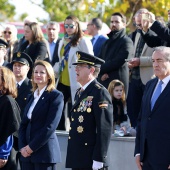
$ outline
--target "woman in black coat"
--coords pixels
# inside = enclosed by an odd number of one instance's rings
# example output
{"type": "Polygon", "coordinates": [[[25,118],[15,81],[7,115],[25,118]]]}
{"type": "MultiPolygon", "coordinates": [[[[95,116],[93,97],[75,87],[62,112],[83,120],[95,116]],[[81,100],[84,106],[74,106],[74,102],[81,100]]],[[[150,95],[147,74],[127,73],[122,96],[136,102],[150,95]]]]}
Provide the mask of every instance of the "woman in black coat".
{"type": "MultiPolygon", "coordinates": [[[[24,30],[25,40],[26,40],[21,46],[19,49],[19,52],[24,52],[28,54],[31,58],[33,62],[34,63],[36,59],[44,60],[48,55],[47,46],[44,38],[43,33],[39,24],[32,22],[34,23],[27,24],[24,26],[24,30]]],[[[30,78],[32,71],[32,69],[31,68],[28,74],[29,79],[30,78]]]]}

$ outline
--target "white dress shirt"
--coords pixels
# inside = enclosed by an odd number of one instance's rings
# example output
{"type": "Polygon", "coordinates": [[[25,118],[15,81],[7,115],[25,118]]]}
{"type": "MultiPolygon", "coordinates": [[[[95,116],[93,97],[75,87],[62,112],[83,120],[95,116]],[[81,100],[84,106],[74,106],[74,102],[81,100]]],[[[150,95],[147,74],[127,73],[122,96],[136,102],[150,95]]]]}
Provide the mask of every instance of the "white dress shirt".
{"type": "Polygon", "coordinates": [[[40,98],[42,94],[45,90],[47,86],[46,86],[39,92],[39,96],[38,93],[38,89],[35,90],[34,95],[34,100],[31,105],[28,111],[27,115],[28,119],[31,119],[32,115],[32,112],[37,103],[40,98]]]}

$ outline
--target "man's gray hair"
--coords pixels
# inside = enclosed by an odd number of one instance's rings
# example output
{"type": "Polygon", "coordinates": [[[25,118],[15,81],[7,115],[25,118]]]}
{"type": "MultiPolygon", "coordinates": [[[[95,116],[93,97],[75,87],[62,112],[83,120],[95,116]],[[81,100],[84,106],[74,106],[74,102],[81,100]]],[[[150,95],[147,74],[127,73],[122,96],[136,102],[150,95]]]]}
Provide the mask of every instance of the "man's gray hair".
{"type": "Polygon", "coordinates": [[[154,52],[158,52],[156,51],[163,53],[164,58],[168,60],[170,63],[170,47],[160,46],[155,48],[154,47],[154,52]]]}
{"type": "Polygon", "coordinates": [[[54,21],[49,21],[47,24],[47,29],[49,25],[55,25],[59,32],[60,30],[60,26],[58,22],[54,21]]]}

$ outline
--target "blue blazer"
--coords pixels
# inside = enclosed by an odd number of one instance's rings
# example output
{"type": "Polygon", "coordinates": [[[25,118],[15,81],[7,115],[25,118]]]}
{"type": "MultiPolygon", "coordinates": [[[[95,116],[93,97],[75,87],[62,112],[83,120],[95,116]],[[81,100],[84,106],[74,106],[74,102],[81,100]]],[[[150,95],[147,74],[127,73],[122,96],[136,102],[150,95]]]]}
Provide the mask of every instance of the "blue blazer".
{"type": "Polygon", "coordinates": [[[153,164],[158,166],[158,170],[163,168],[159,168],[159,165],[167,165],[167,168],[170,163],[170,130],[169,126],[170,118],[170,111],[169,107],[170,101],[170,81],[167,85],[158,98],[151,112],[151,98],[156,85],[158,81],[158,79],[156,78],[151,80],[146,84],[145,90],[142,101],[141,109],[138,120],[137,128],[137,132],[135,150],[135,154],[140,153],[140,158],[142,162],[145,156],[146,152],[146,140],[147,142],[148,149],[147,152],[151,153],[149,154],[148,154],[154,162],[152,162],[153,164]]]}
{"type": "Polygon", "coordinates": [[[30,161],[36,163],[56,163],[61,162],[61,158],[59,145],[57,137],[55,133],[55,131],[59,123],[61,116],[64,104],[63,97],[62,93],[57,90],[52,90],[51,92],[45,91],[44,91],[42,95],[38,101],[32,112],[32,116],[31,120],[27,118],[27,113],[34,99],[34,96],[32,95],[28,98],[28,102],[25,108],[24,115],[24,116],[21,123],[19,131],[19,150],[27,145],[29,145],[33,152],[30,157],[25,158],[21,156],[21,161],[28,162],[30,161]]]}
{"type": "Polygon", "coordinates": [[[102,35],[100,35],[97,40],[93,47],[93,51],[95,56],[99,56],[100,51],[103,44],[107,39],[107,38],[102,35]]]}

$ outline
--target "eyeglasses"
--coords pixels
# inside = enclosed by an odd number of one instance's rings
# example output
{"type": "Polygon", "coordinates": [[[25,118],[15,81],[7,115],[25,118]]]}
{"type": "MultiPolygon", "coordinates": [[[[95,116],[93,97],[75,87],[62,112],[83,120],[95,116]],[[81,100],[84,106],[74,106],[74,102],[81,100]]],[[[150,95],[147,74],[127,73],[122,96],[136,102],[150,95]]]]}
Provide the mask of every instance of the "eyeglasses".
{"type": "Polygon", "coordinates": [[[143,25],[139,24],[136,24],[137,27],[141,27],[143,25]]]}
{"type": "Polygon", "coordinates": [[[76,70],[77,68],[78,70],[84,67],[89,69],[92,68],[88,65],[76,65],[74,66],[76,70]]]}
{"type": "Polygon", "coordinates": [[[13,33],[9,31],[4,31],[4,34],[8,34],[6,33],[11,34],[13,33]]]}
{"type": "Polygon", "coordinates": [[[73,29],[75,25],[71,24],[70,25],[66,24],[64,24],[65,29],[69,29],[67,28],[73,29]]]}

